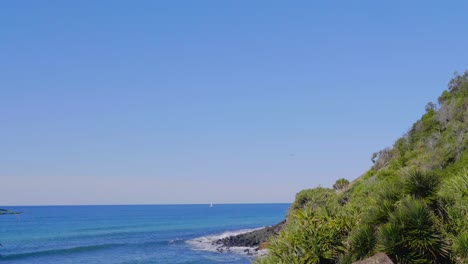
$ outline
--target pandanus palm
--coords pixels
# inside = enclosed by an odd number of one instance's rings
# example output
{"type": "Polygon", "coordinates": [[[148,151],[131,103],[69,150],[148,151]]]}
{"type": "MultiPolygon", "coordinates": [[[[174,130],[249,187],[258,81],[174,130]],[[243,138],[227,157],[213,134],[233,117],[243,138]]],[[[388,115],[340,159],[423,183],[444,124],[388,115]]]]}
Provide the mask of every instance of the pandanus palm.
{"type": "Polygon", "coordinates": [[[431,204],[437,198],[437,194],[439,190],[441,181],[440,182],[440,177],[432,173],[424,173],[420,171],[416,170],[411,170],[405,175],[405,179],[403,185],[403,192],[408,195],[410,195],[418,199],[421,199],[431,204]]]}
{"type": "Polygon", "coordinates": [[[423,200],[412,197],[407,197],[400,202],[396,210],[389,217],[389,222],[381,226],[378,233],[378,244],[377,248],[385,252],[399,263],[447,263],[448,257],[448,246],[445,239],[438,220],[432,211],[423,200]]]}

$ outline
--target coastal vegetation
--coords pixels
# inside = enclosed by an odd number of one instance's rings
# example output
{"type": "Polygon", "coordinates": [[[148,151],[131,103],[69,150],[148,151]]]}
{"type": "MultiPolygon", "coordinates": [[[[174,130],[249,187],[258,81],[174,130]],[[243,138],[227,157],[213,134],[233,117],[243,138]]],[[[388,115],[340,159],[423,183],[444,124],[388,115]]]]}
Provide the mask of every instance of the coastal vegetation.
{"type": "Polygon", "coordinates": [[[384,252],[396,263],[468,263],[468,72],[454,76],[436,103],[428,103],[423,116],[411,126],[409,130],[390,147],[374,153],[371,158],[373,166],[360,177],[350,183],[345,179],[338,179],[332,189],[322,187],[300,191],[289,210],[286,222],[277,236],[270,238],[267,244],[269,254],[254,261],[256,264],[331,263],[350,263],[367,258],[379,252],[384,252]]]}

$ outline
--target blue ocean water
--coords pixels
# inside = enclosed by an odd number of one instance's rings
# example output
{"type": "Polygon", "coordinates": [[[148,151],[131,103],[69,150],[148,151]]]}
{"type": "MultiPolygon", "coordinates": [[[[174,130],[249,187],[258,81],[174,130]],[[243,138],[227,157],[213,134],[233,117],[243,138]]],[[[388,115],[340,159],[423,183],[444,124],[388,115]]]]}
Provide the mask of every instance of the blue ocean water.
{"type": "Polygon", "coordinates": [[[214,263],[239,264],[250,263],[249,257],[242,254],[213,252],[194,248],[189,241],[230,231],[256,228],[276,224],[284,218],[289,204],[219,204],[211,208],[207,205],[149,205],[95,206],[45,206],[23,207],[7,207],[7,209],[23,212],[20,216],[6,215],[0,216],[0,263],[13,263],[17,264],[30,263],[64,264],[69,263],[105,263],[134,264],[160,263],[175,264],[207,264],[214,263]]]}

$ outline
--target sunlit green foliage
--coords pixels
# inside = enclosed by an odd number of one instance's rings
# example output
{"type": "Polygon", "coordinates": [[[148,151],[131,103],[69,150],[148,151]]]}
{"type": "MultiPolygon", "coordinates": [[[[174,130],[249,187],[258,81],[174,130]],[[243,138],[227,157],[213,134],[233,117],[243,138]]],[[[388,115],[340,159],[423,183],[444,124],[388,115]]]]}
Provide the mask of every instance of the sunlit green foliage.
{"type": "Polygon", "coordinates": [[[468,263],[468,231],[465,231],[457,236],[454,240],[453,245],[453,250],[456,257],[455,256],[455,261],[459,263],[468,263]]]}
{"type": "Polygon", "coordinates": [[[437,194],[439,190],[441,178],[433,173],[423,173],[419,171],[413,170],[406,174],[403,183],[403,188],[402,190],[404,194],[413,196],[413,197],[431,202],[437,198],[437,194]]]}
{"type": "Polygon", "coordinates": [[[371,159],[374,164],[370,170],[349,184],[340,179],[335,184],[334,189],[316,188],[299,192],[288,214],[287,224],[278,237],[271,240],[269,244],[269,254],[255,261],[262,264],[283,263],[350,263],[370,256],[382,250],[397,263],[468,263],[468,71],[462,75],[456,74],[438,100],[438,104],[430,103],[426,106],[426,112],[410,129],[406,134],[395,142],[392,148],[386,148],[374,153],[371,159]]]}
{"type": "Polygon", "coordinates": [[[316,207],[324,205],[330,203],[337,201],[337,195],[335,191],[331,189],[325,188],[319,188],[321,187],[313,189],[303,190],[296,194],[296,198],[294,202],[291,206],[291,211],[303,208],[307,204],[312,207],[316,207]]]}
{"type": "Polygon", "coordinates": [[[349,184],[349,181],[348,180],[344,178],[341,178],[337,180],[333,186],[334,189],[337,190],[342,190],[346,188],[349,184]]]}
{"type": "Polygon", "coordinates": [[[378,238],[377,251],[383,251],[392,258],[400,263],[447,263],[448,259],[448,246],[445,238],[442,233],[439,221],[426,203],[422,200],[408,196],[399,203],[395,211],[389,215],[389,221],[383,225],[379,227],[377,238],[378,238]]]}
{"type": "Polygon", "coordinates": [[[315,202],[309,202],[303,208],[295,210],[290,213],[287,224],[282,232],[278,236],[269,242],[269,254],[266,258],[259,260],[259,263],[335,263],[338,256],[346,251],[346,247],[342,238],[348,234],[352,228],[355,217],[351,213],[346,211],[337,203],[325,203],[315,207],[315,202]]]}

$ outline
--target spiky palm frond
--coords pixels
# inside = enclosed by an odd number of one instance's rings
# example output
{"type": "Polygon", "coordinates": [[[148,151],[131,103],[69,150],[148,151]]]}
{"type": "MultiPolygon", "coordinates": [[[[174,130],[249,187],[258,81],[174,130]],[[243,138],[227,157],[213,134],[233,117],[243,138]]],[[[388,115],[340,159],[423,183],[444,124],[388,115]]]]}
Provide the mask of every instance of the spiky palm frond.
{"type": "Polygon", "coordinates": [[[365,215],[365,221],[368,223],[372,223],[375,225],[386,223],[388,220],[389,215],[394,211],[396,204],[395,206],[395,201],[386,200],[382,200],[370,207],[365,215]]]}
{"type": "Polygon", "coordinates": [[[425,200],[431,202],[435,200],[440,187],[441,182],[440,177],[432,173],[428,172],[424,173],[420,171],[416,170],[410,170],[407,174],[403,183],[403,192],[408,195],[410,195],[416,198],[425,200]]]}
{"type": "Polygon", "coordinates": [[[460,172],[455,174],[451,177],[446,180],[444,186],[441,191],[440,190],[442,196],[458,199],[468,199],[468,169],[465,169],[460,172]]]}
{"type": "Polygon", "coordinates": [[[290,214],[287,224],[277,237],[268,242],[269,255],[261,260],[264,263],[304,263],[319,264],[335,263],[338,257],[346,251],[344,242],[353,225],[353,212],[344,211],[338,204],[333,205],[328,203],[319,207],[307,206],[290,214]]]}
{"type": "Polygon", "coordinates": [[[364,216],[364,222],[368,223],[372,223],[373,225],[377,225],[385,223],[388,221],[388,217],[395,209],[397,201],[401,199],[402,195],[401,186],[401,182],[397,180],[393,180],[381,186],[374,195],[375,198],[371,199],[370,204],[367,205],[368,209],[364,216]]]}
{"type": "Polygon", "coordinates": [[[453,249],[455,256],[456,260],[461,263],[468,263],[468,231],[465,231],[455,238],[453,242],[453,249]]]}
{"type": "Polygon", "coordinates": [[[378,234],[378,241],[377,250],[385,252],[391,258],[398,263],[407,263],[408,260],[415,257],[410,250],[406,247],[402,241],[404,232],[401,226],[395,223],[388,223],[379,227],[378,234]]]}
{"type": "Polygon", "coordinates": [[[401,201],[394,213],[390,215],[388,223],[380,227],[378,237],[379,241],[378,248],[384,251],[395,260],[406,263],[445,263],[449,256],[448,246],[444,237],[440,229],[439,222],[425,202],[411,197],[407,197],[401,201]]]}
{"type": "Polygon", "coordinates": [[[376,239],[375,232],[374,228],[370,225],[363,225],[352,232],[349,238],[350,248],[350,253],[354,259],[362,259],[372,254],[376,243],[376,239]]]}

